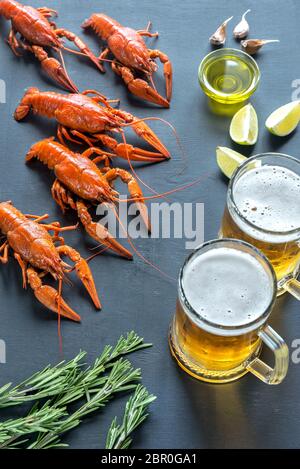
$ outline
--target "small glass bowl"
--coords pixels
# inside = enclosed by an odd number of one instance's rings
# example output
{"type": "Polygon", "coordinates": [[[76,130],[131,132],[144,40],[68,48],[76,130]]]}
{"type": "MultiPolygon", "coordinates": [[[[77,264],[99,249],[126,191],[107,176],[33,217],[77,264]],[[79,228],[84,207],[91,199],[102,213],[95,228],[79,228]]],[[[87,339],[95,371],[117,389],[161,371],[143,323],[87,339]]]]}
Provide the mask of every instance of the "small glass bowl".
{"type": "Polygon", "coordinates": [[[260,78],[260,70],[255,60],[248,54],[240,50],[229,48],[223,48],[214,51],[205,56],[199,65],[198,74],[199,83],[205,94],[214,101],[225,104],[236,104],[245,101],[251,96],[258,86],[260,78]]]}

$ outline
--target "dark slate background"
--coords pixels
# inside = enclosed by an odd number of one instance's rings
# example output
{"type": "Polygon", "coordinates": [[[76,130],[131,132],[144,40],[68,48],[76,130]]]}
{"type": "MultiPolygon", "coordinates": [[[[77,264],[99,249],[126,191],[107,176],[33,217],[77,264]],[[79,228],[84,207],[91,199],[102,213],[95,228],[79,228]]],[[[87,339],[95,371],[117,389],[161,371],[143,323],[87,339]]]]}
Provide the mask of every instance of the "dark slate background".
{"type": "MultiPolygon", "coordinates": [[[[140,116],[158,116],[168,120],[176,127],[187,154],[187,168],[182,172],[184,164],[172,133],[160,123],[151,124],[173,153],[173,160],[159,165],[140,168],[139,175],[159,192],[170,190],[204,175],[201,183],[185,191],[172,195],[172,201],[205,203],[205,240],[216,237],[225,200],[226,182],[221,176],[215,162],[216,145],[232,146],[228,133],[229,119],[211,115],[197,81],[197,70],[200,60],[210,49],[207,38],[225,18],[235,14],[229,32],[245,10],[251,8],[248,18],[252,27],[252,37],[280,39],[281,43],[267,46],[257,57],[262,74],[261,84],[252,101],[257,111],[260,123],[260,137],[255,149],[248,149],[248,154],[274,150],[299,156],[299,131],[289,138],[275,139],[264,128],[264,120],[275,108],[291,100],[292,81],[300,77],[299,42],[299,2],[295,0],[263,1],[237,0],[209,2],[205,0],[170,1],[128,0],[48,1],[46,5],[59,11],[58,26],[80,33],[80,23],[93,12],[103,11],[127,25],[141,30],[150,18],[161,36],[158,40],[146,39],[150,46],[157,47],[169,54],[174,66],[174,91],[171,110],[162,110],[139,102],[130,96],[120,81],[110,70],[103,76],[83,59],[65,54],[69,72],[80,88],[96,88],[108,96],[121,98],[123,107],[140,116]]],[[[177,368],[169,355],[167,340],[168,325],[174,312],[177,285],[165,279],[135,256],[133,264],[110,255],[103,255],[93,262],[92,267],[103,303],[103,310],[96,313],[76,279],[73,288],[65,287],[64,296],[82,315],[82,325],[63,321],[64,357],[70,359],[81,349],[87,350],[91,362],[107,343],[114,343],[121,333],[133,329],[153,343],[153,348],[130,356],[133,363],[143,369],[143,383],[159,398],[152,406],[150,419],[135,435],[134,448],[226,448],[281,447],[294,448],[299,446],[300,386],[300,366],[291,363],[288,377],[282,385],[273,387],[265,385],[250,375],[232,384],[216,386],[195,381],[177,368]]],[[[12,199],[21,210],[37,214],[47,213],[67,225],[75,220],[70,213],[64,218],[50,196],[51,175],[46,168],[37,163],[25,167],[24,158],[27,150],[34,141],[54,134],[55,124],[36,118],[18,125],[11,116],[26,87],[37,86],[44,90],[59,90],[40,72],[38,63],[27,56],[17,59],[4,42],[9,24],[0,18],[0,76],[7,84],[7,104],[0,104],[0,133],[1,149],[0,172],[1,200],[12,199]]],[[[36,302],[31,292],[22,291],[20,270],[12,258],[8,266],[2,266],[0,275],[1,315],[0,338],[7,342],[7,364],[0,364],[0,383],[17,382],[49,363],[56,364],[61,358],[58,347],[56,319],[36,302]]],[[[122,413],[126,399],[118,397],[99,415],[88,420],[64,439],[74,448],[103,448],[107,429],[113,417],[122,413]]],[[[158,240],[136,240],[136,245],[146,257],[170,275],[176,275],[187,253],[184,240],[158,240]]],[[[299,305],[292,297],[280,298],[271,320],[272,326],[290,343],[300,335],[299,305]]],[[[93,243],[79,231],[67,234],[67,241],[87,256],[93,243]]],[[[100,42],[91,34],[84,36],[95,52],[99,50],[100,42]]],[[[228,46],[237,46],[229,33],[228,46]]],[[[32,6],[41,6],[44,2],[33,0],[32,6]]],[[[271,358],[264,352],[265,359],[271,358]]]]}

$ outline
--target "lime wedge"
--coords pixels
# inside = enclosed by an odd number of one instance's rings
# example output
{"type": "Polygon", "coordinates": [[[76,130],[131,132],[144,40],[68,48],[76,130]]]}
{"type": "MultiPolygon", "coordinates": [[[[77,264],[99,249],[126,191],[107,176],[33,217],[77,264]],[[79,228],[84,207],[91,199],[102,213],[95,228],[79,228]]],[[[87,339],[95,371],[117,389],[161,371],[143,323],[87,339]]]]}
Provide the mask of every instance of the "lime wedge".
{"type": "Polygon", "coordinates": [[[237,167],[247,159],[246,157],[239,153],[231,149],[226,147],[222,147],[218,146],[216,149],[216,155],[217,163],[220,169],[224,175],[230,178],[237,167]]]}
{"type": "Polygon", "coordinates": [[[241,145],[253,145],[256,143],[258,136],[258,121],[256,111],[250,103],[240,109],[233,117],[230,126],[230,136],[232,140],[241,145]]]}
{"type": "Polygon", "coordinates": [[[296,128],[299,123],[300,119],[300,101],[294,101],[280,107],[273,112],[271,114],[267,119],[265,124],[268,130],[273,134],[279,136],[287,136],[296,128]]]}

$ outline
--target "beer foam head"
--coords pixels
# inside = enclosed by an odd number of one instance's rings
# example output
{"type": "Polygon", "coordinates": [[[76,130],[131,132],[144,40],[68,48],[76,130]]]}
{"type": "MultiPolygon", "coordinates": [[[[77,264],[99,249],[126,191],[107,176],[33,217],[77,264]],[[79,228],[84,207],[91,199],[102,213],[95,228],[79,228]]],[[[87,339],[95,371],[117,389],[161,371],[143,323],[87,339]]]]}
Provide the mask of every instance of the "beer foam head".
{"type": "MultiPolygon", "coordinates": [[[[233,192],[234,201],[238,209],[245,219],[261,229],[274,233],[286,233],[300,228],[300,176],[289,169],[282,166],[268,165],[264,165],[258,168],[251,169],[239,177],[234,185],[233,192]]],[[[240,227],[249,234],[257,238],[254,232],[249,228],[242,226],[240,227]]],[[[258,238],[264,241],[269,241],[268,235],[259,234],[258,238]]],[[[276,242],[275,238],[270,241],[276,242]]],[[[285,241],[278,239],[278,242],[285,241]]]]}
{"type": "MultiPolygon", "coordinates": [[[[246,332],[247,326],[261,317],[270,305],[273,297],[273,279],[269,272],[260,261],[250,253],[229,247],[220,246],[212,249],[196,253],[184,268],[182,278],[182,285],[186,299],[197,315],[196,321],[201,323],[201,327],[209,332],[225,335],[231,335],[230,331],[224,332],[216,331],[204,322],[208,321],[217,327],[240,327],[245,326],[245,330],[240,331],[240,333],[246,332]]],[[[256,324],[252,329],[258,328],[256,324]]]]}

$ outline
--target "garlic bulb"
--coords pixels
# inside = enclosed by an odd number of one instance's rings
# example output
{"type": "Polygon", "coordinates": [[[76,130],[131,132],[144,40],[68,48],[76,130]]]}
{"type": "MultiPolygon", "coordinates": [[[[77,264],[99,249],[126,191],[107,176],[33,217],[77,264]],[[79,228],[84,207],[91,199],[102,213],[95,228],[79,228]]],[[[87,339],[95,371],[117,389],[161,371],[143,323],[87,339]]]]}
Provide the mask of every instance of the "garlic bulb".
{"type": "Polygon", "coordinates": [[[279,40],[266,40],[254,39],[251,39],[247,40],[241,41],[241,45],[244,51],[251,55],[255,54],[262,46],[268,43],[279,42],[279,40]]]}
{"type": "Polygon", "coordinates": [[[225,43],[226,39],[226,27],[228,23],[233,17],[233,16],[229,18],[222,23],[215,32],[210,38],[209,40],[212,45],[222,45],[225,43]]]}
{"type": "Polygon", "coordinates": [[[248,23],[246,19],[245,18],[247,14],[252,10],[248,9],[242,16],[242,18],[240,22],[236,25],[233,31],[233,36],[237,39],[242,39],[246,37],[249,33],[250,28],[248,23]]]}

